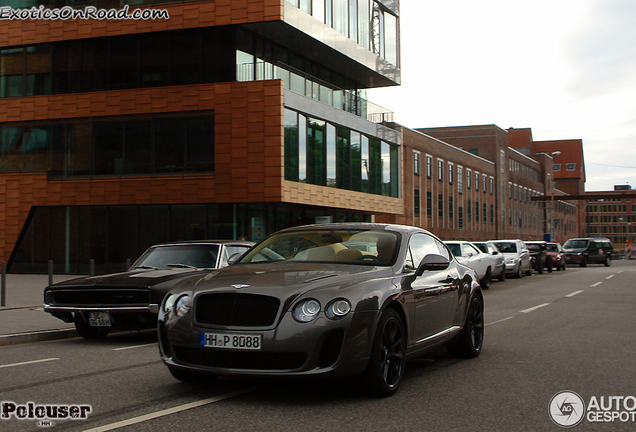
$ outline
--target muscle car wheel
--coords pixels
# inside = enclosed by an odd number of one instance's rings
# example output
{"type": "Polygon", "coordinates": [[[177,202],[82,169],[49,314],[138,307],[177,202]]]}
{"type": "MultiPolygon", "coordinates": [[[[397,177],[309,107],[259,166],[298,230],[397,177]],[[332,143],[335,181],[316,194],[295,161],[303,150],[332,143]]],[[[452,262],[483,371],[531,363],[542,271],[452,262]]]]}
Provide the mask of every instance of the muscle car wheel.
{"type": "Polygon", "coordinates": [[[186,370],[175,368],[169,366],[169,370],[173,377],[181,382],[198,384],[196,383],[208,383],[214,381],[217,377],[216,375],[201,373],[194,372],[186,370]]]}
{"type": "Polygon", "coordinates": [[[75,323],[75,327],[77,331],[80,336],[86,339],[100,339],[104,338],[109,334],[110,330],[109,328],[99,327],[92,327],[87,323],[83,321],[81,317],[77,317],[75,323]]]}
{"type": "Polygon", "coordinates": [[[492,276],[490,268],[488,268],[484,278],[483,277],[480,281],[481,288],[485,290],[489,289],[492,280],[492,276]]]}
{"type": "Polygon", "coordinates": [[[370,392],[376,396],[385,397],[393,395],[397,390],[403,378],[405,363],[406,340],[403,323],[398,313],[393,309],[387,309],[382,316],[378,326],[372,348],[370,361],[364,376],[365,382],[370,392]]]}
{"type": "Polygon", "coordinates": [[[480,354],[483,343],[484,333],[484,311],[483,300],[479,295],[475,295],[472,299],[464,327],[448,347],[448,350],[451,355],[464,358],[472,358],[476,357],[480,354]]]}

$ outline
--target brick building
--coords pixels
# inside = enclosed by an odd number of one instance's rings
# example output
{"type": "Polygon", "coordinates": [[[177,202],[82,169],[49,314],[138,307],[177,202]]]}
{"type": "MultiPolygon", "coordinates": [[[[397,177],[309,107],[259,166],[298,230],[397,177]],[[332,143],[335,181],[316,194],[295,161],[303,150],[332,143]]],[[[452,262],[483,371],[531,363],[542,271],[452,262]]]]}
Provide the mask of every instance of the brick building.
{"type": "MultiPolygon", "coordinates": [[[[242,238],[257,240],[282,227],[325,220],[371,220],[376,213],[399,215],[404,211],[400,197],[401,137],[396,131],[368,120],[387,116],[365,100],[365,88],[399,85],[399,2],[395,0],[254,0],[250,1],[212,0],[134,1],[135,7],[168,11],[169,19],[143,20],[10,20],[0,25],[0,260],[7,260],[12,272],[44,272],[49,258],[56,263],[55,272],[87,273],[89,259],[95,259],[97,272],[118,271],[127,258],[135,259],[148,245],[166,241],[206,238],[242,238]]],[[[13,8],[74,6],[73,0],[11,0],[13,8]]],[[[128,1],[90,0],[81,3],[101,8],[119,7],[128,1]]]]}

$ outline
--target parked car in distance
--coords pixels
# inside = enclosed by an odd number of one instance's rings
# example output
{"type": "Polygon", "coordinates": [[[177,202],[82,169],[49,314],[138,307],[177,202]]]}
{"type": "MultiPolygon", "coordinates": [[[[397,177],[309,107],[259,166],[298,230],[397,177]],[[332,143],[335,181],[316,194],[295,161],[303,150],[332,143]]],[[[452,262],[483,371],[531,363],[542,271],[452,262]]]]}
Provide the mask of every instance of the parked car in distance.
{"type": "Polygon", "coordinates": [[[477,274],[482,289],[489,289],[493,275],[497,264],[496,259],[493,255],[484,253],[471,243],[466,241],[445,241],[445,243],[459,262],[473,269],[477,274]]]}
{"type": "Polygon", "coordinates": [[[506,274],[505,263],[505,258],[502,253],[500,253],[498,249],[494,243],[487,241],[481,241],[479,242],[470,242],[475,246],[482,252],[491,255],[495,258],[496,264],[495,268],[492,273],[493,278],[497,278],[501,281],[505,281],[506,274]]]}
{"type": "Polygon", "coordinates": [[[509,240],[491,240],[497,247],[506,259],[506,273],[512,273],[516,278],[521,278],[523,274],[530,275],[532,274],[532,265],[529,251],[524,242],[518,239],[511,239],[509,240]]]}
{"type": "Polygon", "coordinates": [[[550,274],[553,270],[553,265],[552,258],[547,252],[547,242],[543,241],[526,241],[525,243],[530,253],[532,264],[533,269],[537,271],[541,275],[546,268],[550,274]]]}
{"type": "Polygon", "coordinates": [[[132,330],[156,328],[159,307],[166,293],[179,281],[194,274],[200,274],[205,270],[212,270],[227,266],[232,255],[245,253],[254,243],[245,241],[223,240],[217,241],[175,242],[152,246],[134,263],[127,272],[98,276],[76,278],[48,286],[44,292],[44,311],[66,322],[73,322],[79,335],[88,339],[102,338],[107,336],[111,329],[132,330]]]}
{"type": "Polygon", "coordinates": [[[420,228],[397,225],[361,223],[335,223],[290,228],[273,234],[256,245],[235,264],[208,274],[183,280],[164,299],[158,319],[158,339],[162,360],[174,377],[180,381],[201,383],[219,376],[317,377],[363,375],[361,382],[373,395],[390,396],[397,391],[403,379],[406,361],[445,346],[452,355],[467,358],[477,357],[482,350],[484,325],[482,292],[474,271],[456,261],[445,245],[432,234],[420,228]]]}
{"type": "Polygon", "coordinates": [[[563,248],[560,243],[548,242],[546,245],[547,254],[552,257],[552,261],[553,267],[560,271],[562,270],[566,270],[566,265],[565,252],[563,248]]]}
{"type": "Polygon", "coordinates": [[[606,238],[574,238],[566,241],[563,246],[566,256],[566,262],[569,264],[578,264],[582,267],[586,267],[590,263],[602,263],[606,266],[610,266],[613,258],[614,249],[610,240],[606,238]]]}

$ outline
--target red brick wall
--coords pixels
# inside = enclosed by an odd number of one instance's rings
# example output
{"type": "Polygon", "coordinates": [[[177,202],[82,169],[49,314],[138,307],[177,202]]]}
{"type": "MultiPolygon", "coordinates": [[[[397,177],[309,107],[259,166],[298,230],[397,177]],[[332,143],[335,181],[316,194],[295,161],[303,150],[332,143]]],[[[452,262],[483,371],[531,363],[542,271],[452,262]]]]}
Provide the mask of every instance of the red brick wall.
{"type": "Polygon", "coordinates": [[[27,21],[19,20],[3,21],[0,27],[0,47],[68,40],[170,30],[279,20],[283,20],[284,0],[216,0],[194,3],[158,5],[154,9],[166,9],[171,17],[167,20],[125,20],[119,21],[97,20],[75,20],[61,21],[43,20],[27,21]]]}

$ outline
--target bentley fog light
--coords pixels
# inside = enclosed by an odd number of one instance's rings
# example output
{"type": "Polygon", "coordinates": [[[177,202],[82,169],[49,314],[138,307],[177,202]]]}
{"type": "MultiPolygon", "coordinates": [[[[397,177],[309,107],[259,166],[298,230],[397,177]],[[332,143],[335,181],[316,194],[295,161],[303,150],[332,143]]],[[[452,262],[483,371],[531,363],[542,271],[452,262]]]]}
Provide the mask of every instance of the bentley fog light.
{"type": "Polygon", "coordinates": [[[351,305],[348,300],[344,299],[338,299],[333,301],[327,306],[325,311],[326,315],[329,319],[335,320],[340,319],[346,316],[351,310],[351,305]]]}
{"type": "Polygon", "coordinates": [[[182,295],[176,302],[174,307],[175,313],[177,316],[181,317],[185,315],[188,311],[190,306],[190,297],[187,295],[182,295]]]}
{"type": "Polygon", "coordinates": [[[311,321],[316,318],[316,317],[320,311],[321,304],[317,300],[309,299],[311,300],[306,300],[299,303],[295,306],[293,312],[293,316],[295,320],[302,323],[306,323],[311,321]]]}
{"type": "Polygon", "coordinates": [[[168,313],[174,304],[175,296],[176,295],[170,294],[165,298],[163,306],[163,311],[164,313],[168,313]]]}

